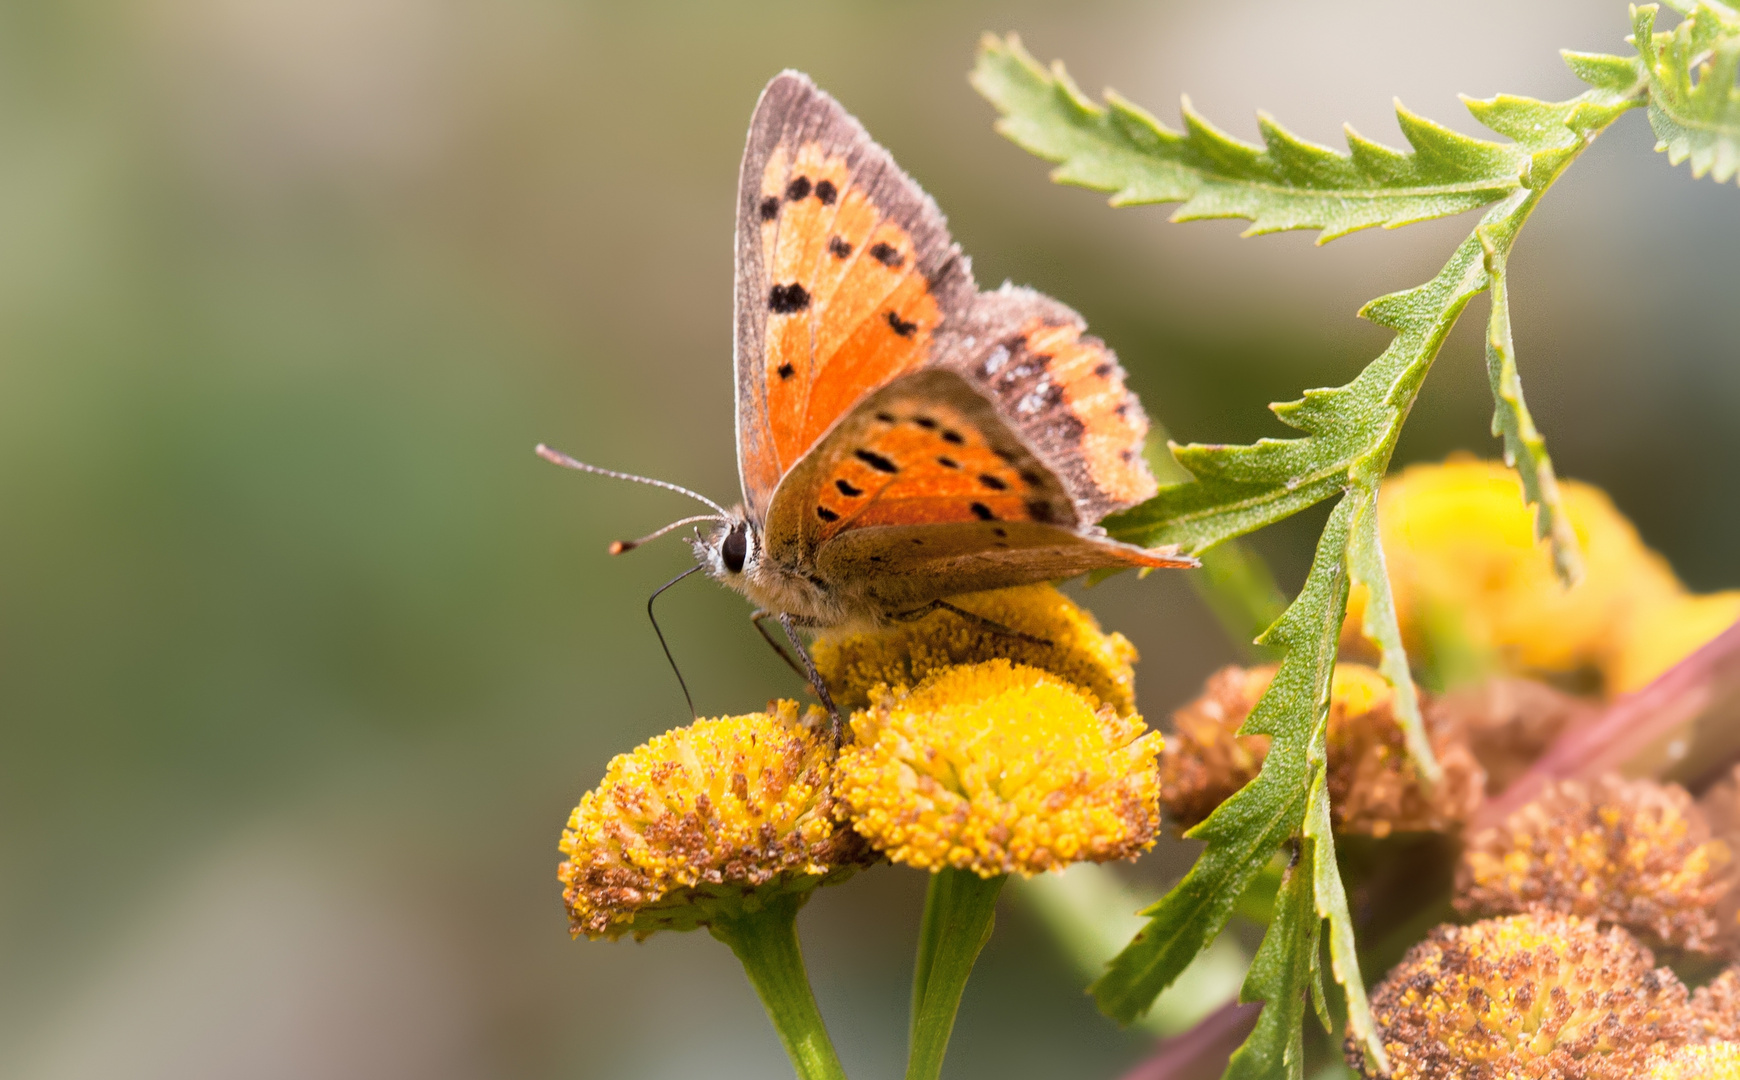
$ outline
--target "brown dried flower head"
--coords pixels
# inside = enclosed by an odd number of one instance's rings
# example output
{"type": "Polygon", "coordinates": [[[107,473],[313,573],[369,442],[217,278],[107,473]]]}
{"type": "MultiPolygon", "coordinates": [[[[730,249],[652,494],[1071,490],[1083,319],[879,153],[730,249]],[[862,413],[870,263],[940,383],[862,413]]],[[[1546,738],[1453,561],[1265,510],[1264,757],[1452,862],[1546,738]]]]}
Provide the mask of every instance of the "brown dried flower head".
{"type": "Polygon", "coordinates": [[[666,733],[611,761],[604,779],[573,811],[559,847],[566,858],[558,868],[573,935],[614,938],[630,932],[638,939],[661,929],[686,930],[759,907],[770,895],[811,889],[850,874],[871,856],[859,837],[835,819],[834,752],[819,711],[800,722],[796,703],[782,700],[765,713],[701,720],[666,733]]]}
{"type": "MultiPolygon", "coordinates": [[[[1484,773],[1455,725],[1429,722],[1428,733],[1444,779],[1429,794],[1419,781],[1407,756],[1403,734],[1393,710],[1393,690],[1381,674],[1363,664],[1338,664],[1334,675],[1326,739],[1328,746],[1328,782],[1336,831],[1384,836],[1393,831],[1446,831],[1462,824],[1484,798],[1484,773]]],[[[1210,677],[1201,696],[1174,713],[1175,733],[1169,740],[1161,760],[1162,799],[1169,816],[1182,827],[1194,826],[1259,772],[1268,749],[1269,737],[1235,735],[1275,674],[1274,666],[1250,668],[1228,667],[1210,677]]]]}
{"type": "Polygon", "coordinates": [[[1713,909],[1733,886],[1730,851],[1724,841],[1713,839],[1705,815],[1679,785],[1606,776],[1589,783],[1569,779],[1553,785],[1498,826],[1483,831],[1468,842],[1458,874],[1457,908],[1464,913],[1492,914],[1542,909],[1597,918],[1623,926],[1654,941],[1695,952],[1716,953],[1725,947],[1713,909]]]}
{"type": "Polygon", "coordinates": [[[1709,983],[1695,991],[1692,998],[1692,1013],[1699,1030],[1704,1037],[1715,1040],[1740,1041],[1740,968],[1728,967],[1709,983]]]}
{"type": "MultiPolygon", "coordinates": [[[[1525,1077],[1588,1080],[1637,1080],[1651,1056],[1688,1042],[1693,1034],[1684,986],[1668,968],[1655,968],[1652,953],[1619,927],[1600,931],[1594,921],[1543,912],[1482,921],[1469,926],[1441,925],[1413,949],[1374,992],[1370,1003],[1396,1080],[1508,1080],[1525,1077]]],[[[1347,1043],[1348,1062],[1357,1069],[1367,1069],[1356,1043],[1347,1043]]]]}

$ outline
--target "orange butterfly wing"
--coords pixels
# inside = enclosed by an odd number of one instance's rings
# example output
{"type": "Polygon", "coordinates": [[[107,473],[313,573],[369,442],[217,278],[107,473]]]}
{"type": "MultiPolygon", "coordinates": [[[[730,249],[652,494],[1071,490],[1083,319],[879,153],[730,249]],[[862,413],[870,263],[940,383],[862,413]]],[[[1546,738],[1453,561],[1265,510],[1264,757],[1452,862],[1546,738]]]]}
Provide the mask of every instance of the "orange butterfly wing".
{"type": "Polygon", "coordinates": [[[809,575],[818,588],[858,594],[852,602],[895,612],[956,593],[1074,575],[1100,567],[1194,565],[1193,561],[1110,541],[1093,522],[1151,496],[1157,488],[1141,456],[1148,423],[1110,349],[1088,336],[1078,314],[1040,293],[1009,287],[980,295],[937,207],[840,106],[803,76],[787,72],[770,83],[756,112],[742,169],[738,221],[736,380],[739,460],[746,502],[775,564],[809,575]]]}
{"type": "Polygon", "coordinates": [[[868,394],[930,361],[945,318],[971,305],[976,289],[935,205],[840,106],[802,75],[789,71],[769,83],[756,110],[740,175],[737,239],[735,359],[739,464],[746,502],[753,516],[764,515],[780,480],[843,415],[868,394]]]}

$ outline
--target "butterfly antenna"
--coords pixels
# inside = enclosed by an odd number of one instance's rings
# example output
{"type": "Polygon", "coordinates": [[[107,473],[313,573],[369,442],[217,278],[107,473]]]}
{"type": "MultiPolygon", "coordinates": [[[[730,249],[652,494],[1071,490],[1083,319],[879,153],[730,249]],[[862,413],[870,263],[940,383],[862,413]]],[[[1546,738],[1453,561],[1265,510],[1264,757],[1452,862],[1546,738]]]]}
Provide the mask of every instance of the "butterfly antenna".
{"type": "Polygon", "coordinates": [[[540,442],[535,449],[537,455],[552,463],[570,469],[653,486],[683,494],[710,507],[721,517],[729,517],[729,512],[717,503],[696,492],[676,484],[669,482],[608,469],[581,462],[540,442]]]}
{"type": "Polygon", "coordinates": [[[702,569],[702,565],[696,565],[673,578],[653,592],[647,601],[647,613],[666,657],[678,681],[690,710],[692,719],[698,719],[698,714],[694,706],[691,694],[670,650],[653,610],[654,603],[661,594],[682,580],[702,569]]]}
{"type": "Polygon", "coordinates": [[[652,533],[631,541],[612,541],[608,548],[609,554],[616,555],[627,552],[683,526],[703,522],[717,522],[729,520],[719,515],[697,515],[678,520],[656,530],[652,533]]]}

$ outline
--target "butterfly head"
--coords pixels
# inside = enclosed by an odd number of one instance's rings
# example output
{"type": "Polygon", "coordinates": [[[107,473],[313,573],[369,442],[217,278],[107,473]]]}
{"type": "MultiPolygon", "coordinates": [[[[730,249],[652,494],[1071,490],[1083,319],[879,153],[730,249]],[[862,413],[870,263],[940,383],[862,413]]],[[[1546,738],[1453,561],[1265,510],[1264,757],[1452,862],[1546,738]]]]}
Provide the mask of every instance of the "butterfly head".
{"type": "Polygon", "coordinates": [[[696,536],[691,545],[699,562],[710,576],[740,591],[746,578],[753,574],[760,560],[760,546],[758,533],[740,507],[729,511],[709,533],[696,536]]]}

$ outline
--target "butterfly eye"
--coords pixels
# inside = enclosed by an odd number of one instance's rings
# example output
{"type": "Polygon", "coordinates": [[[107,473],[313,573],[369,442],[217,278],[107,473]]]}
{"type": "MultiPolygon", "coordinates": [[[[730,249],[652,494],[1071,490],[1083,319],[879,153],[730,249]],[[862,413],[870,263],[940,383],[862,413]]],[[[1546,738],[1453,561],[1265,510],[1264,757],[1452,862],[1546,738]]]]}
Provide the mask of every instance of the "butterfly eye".
{"type": "Polygon", "coordinates": [[[723,565],[730,573],[738,573],[742,571],[746,559],[748,544],[746,527],[740,525],[729,532],[721,544],[720,554],[723,565]]]}

